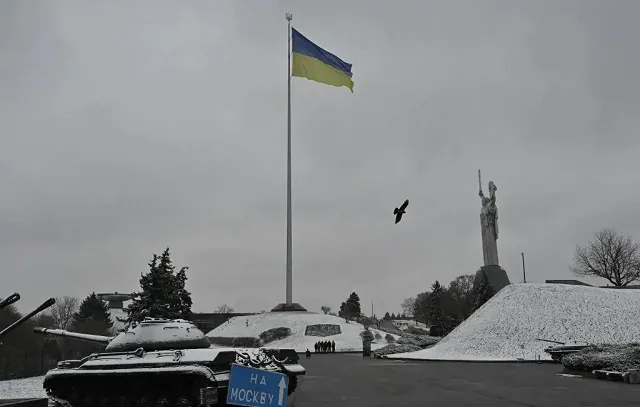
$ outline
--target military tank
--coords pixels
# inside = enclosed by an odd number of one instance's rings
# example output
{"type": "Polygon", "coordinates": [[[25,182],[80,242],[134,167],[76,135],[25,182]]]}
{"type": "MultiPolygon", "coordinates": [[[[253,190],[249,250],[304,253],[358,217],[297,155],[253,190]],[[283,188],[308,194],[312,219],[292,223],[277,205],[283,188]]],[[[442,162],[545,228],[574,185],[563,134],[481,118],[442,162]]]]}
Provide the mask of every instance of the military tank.
{"type": "Polygon", "coordinates": [[[564,356],[581,351],[590,345],[586,344],[568,344],[565,342],[543,339],[537,339],[540,341],[557,344],[554,346],[550,346],[544,349],[544,352],[550,355],[553,361],[557,363],[561,363],[564,356]]]}
{"type": "Polygon", "coordinates": [[[191,321],[147,318],[137,324],[132,324],[119,334],[112,337],[36,327],[34,332],[102,344],[106,347],[103,353],[95,353],[80,360],[70,360],[62,361],[45,375],[43,386],[47,393],[51,406],[93,407],[98,406],[200,406],[225,405],[231,367],[235,364],[286,374],[289,378],[288,395],[292,394],[298,387],[298,377],[306,373],[305,368],[298,363],[299,358],[294,349],[247,348],[213,348],[204,334],[191,321]]]}
{"type": "MultiPolygon", "coordinates": [[[[5,328],[0,331],[0,344],[2,338],[17,327],[41,312],[55,304],[55,298],[50,298],[34,310],[31,312],[23,316],[12,324],[5,328]]],[[[0,309],[5,308],[14,303],[20,300],[20,295],[17,293],[15,293],[0,301],[0,309]]]]}

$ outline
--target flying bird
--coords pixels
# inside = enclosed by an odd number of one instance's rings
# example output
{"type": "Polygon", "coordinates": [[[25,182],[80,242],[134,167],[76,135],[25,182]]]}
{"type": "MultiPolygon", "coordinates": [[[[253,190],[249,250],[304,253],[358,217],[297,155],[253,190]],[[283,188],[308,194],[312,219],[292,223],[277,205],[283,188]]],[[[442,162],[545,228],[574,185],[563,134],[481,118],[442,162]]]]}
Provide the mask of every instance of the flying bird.
{"type": "Polygon", "coordinates": [[[404,213],[406,213],[406,209],[409,203],[408,199],[404,201],[404,203],[399,207],[401,208],[395,208],[394,211],[394,215],[396,215],[395,222],[396,225],[401,219],[404,213]]]}

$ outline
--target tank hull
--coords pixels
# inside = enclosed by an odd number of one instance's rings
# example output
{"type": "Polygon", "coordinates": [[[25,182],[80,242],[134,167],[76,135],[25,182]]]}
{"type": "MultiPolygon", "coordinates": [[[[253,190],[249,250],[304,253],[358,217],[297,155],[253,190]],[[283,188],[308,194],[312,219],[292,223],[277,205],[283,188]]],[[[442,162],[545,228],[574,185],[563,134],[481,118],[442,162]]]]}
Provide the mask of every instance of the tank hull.
{"type": "Polygon", "coordinates": [[[94,354],[80,361],[64,361],[46,374],[43,385],[52,406],[69,404],[75,407],[121,405],[142,406],[170,405],[176,406],[225,405],[231,365],[236,364],[287,374],[289,378],[289,395],[296,390],[299,376],[307,372],[298,362],[298,354],[292,349],[250,349],[222,348],[218,349],[194,349],[146,352],[142,350],[131,352],[94,354]]]}

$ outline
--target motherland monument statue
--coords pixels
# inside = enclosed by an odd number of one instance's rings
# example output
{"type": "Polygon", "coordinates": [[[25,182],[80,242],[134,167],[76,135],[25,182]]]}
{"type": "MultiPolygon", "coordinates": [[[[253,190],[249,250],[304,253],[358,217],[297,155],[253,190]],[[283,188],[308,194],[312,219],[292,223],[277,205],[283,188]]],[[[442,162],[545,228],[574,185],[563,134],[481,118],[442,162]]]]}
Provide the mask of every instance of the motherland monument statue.
{"type": "Polygon", "coordinates": [[[498,209],[496,201],[496,195],[497,187],[493,181],[489,181],[488,185],[489,193],[489,197],[485,196],[482,190],[481,172],[478,169],[479,195],[481,199],[480,222],[481,226],[482,246],[484,264],[476,274],[474,285],[478,284],[483,273],[488,282],[496,292],[510,283],[506,271],[501,267],[499,262],[497,242],[499,233],[498,222],[498,209]]]}

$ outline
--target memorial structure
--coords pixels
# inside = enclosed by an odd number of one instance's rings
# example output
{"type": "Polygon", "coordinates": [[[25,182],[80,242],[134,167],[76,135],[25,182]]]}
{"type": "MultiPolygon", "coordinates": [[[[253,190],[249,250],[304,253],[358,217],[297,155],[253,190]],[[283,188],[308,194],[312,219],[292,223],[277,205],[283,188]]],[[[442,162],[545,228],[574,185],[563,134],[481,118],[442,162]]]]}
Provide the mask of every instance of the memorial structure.
{"type": "Polygon", "coordinates": [[[489,191],[489,197],[485,196],[482,190],[481,173],[478,169],[479,191],[479,195],[481,199],[481,206],[480,217],[483,255],[484,265],[477,271],[474,283],[474,287],[478,284],[483,275],[496,293],[499,290],[510,283],[509,279],[505,270],[501,267],[499,262],[497,242],[499,234],[498,219],[498,209],[496,199],[496,195],[497,187],[493,181],[489,181],[488,187],[489,191]]]}
{"type": "Polygon", "coordinates": [[[112,293],[102,293],[96,294],[98,298],[106,302],[107,302],[109,311],[113,324],[113,329],[117,331],[124,329],[128,317],[126,312],[124,303],[133,300],[133,294],[129,293],[121,293],[116,292],[112,293]]]}

